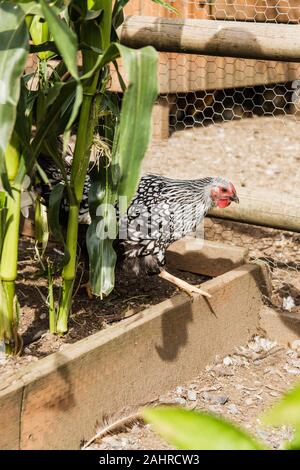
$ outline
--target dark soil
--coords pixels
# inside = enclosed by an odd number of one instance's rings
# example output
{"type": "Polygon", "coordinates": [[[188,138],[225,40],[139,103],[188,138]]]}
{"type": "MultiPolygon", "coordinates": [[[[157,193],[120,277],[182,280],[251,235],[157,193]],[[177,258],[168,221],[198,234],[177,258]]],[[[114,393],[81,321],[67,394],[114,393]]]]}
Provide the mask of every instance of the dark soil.
{"type": "MultiPolygon", "coordinates": [[[[41,266],[35,258],[35,248],[34,241],[29,238],[21,238],[20,243],[19,274],[17,284],[17,293],[21,308],[21,312],[19,332],[22,336],[24,344],[22,355],[16,358],[0,358],[0,374],[9,374],[23,363],[31,362],[63,348],[65,344],[73,343],[108,327],[113,324],[136,314],[151,305],[155,305],[175,295],[179,291],[173,285],[155,275],[149,276],[137,276],[119,269],[116,274],[116,286],[114,291],[106,298],[102,300],[98,298],[89,299],[85,289],[80,286],[89,279],[84,261],[80,262],[79,274],[75,286],[75,295],[72,311],[69,322],[69,332],[63,337],[48,333],[48,309],[46,301],[48,293],[46,275],[41,272],[41,266]]],[[[169,269],[169,271],[192,284],[199,284],[208,278],[202,276],[169,269]]],[[[60,257],[56,252],[57,248],[55,244],[50,243],[48,253],[54,259],[60,257]]],[[[57,299],[59,294],[59,279],[56,280],[54,291],[57,299]]]]}

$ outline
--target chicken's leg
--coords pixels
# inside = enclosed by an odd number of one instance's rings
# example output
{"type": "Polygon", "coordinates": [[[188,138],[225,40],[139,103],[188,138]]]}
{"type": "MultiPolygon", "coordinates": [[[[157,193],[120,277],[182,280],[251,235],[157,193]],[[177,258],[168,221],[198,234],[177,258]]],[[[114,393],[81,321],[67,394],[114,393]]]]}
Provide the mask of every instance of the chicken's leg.
{"type": "Polygon", "coordinates": [[[212,297],[209,293],[196,286],[192,285],[181,279],[167,272],[166,270],[162,269],[158,275],[162,278],[168,281],[176,286],[180,289],[187,293],[190,297],[194,298],[194,294],[196,294],[204,296],[209,298],[212,297]]]}

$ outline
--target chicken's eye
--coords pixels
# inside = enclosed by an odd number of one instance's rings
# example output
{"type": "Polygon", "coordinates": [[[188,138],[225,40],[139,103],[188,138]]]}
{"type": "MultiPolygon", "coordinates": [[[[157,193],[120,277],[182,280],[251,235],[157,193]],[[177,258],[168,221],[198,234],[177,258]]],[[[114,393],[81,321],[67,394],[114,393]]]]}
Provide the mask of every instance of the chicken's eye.
{"type": "Polygon", "coordinates": [[[221,192],[225,193],[226,191],[227,193],[227,189],[223,187],[221,188],[221,192]]]}

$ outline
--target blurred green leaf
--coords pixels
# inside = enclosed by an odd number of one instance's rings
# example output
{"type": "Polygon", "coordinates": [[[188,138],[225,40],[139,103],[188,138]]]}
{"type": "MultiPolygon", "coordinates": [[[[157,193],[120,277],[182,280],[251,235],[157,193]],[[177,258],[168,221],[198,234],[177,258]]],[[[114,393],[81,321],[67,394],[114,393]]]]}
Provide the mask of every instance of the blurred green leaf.
{"type": "Polygon", "coordinates": [[[292,441],[287,443],[285,446],[285,449],[288,450],[300,450],[300,430],[298,427],[294,434],[292,441]]]}
{"type": "Polygon", "coordinates": [[[283,424],[287,424],[292,425],[300,429],[300,383],[287,393],[287,394],[283,396],[279,402],[263,415],[262,420],[265,424],[278,426],[283,424]]]}
{"type": "Polygon", "coordinates": [[[27,29],[22,9],[16,4],[4,1],[0,3],[0,103],[0,175],[3,186],[6,191],[10,192],[10,187],[7,176],[5,158],[5,150],[10,140],[16,119],[17,109],[20,93],[20,81],[25,65],[29,46],[27,29]]]}
{"type": "Polygon", "coordinates": [[[174,7],[167,2],[163,0],[150,0],[153,2],[161,6],[174,13],[179,14],[179,11],[174,7]]]}
{"type": "Polygon", "coordinates": [[[232,424],[212,415],[177,408],[167,407],[146,408],[141,413],[145,420],[153,425],[155,430],[172,445],[181,450],[258,450],[263,447],[249,435],[232,424]]]}

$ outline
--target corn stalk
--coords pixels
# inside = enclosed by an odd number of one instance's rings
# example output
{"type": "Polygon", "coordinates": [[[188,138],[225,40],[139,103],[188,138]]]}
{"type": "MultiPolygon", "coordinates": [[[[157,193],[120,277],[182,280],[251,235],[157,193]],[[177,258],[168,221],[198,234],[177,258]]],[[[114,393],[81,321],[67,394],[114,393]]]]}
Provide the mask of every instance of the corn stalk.
{"type": "MultiPolygon", "coordinates": [[[[18,2],[0,1],[0,32],[7,41],[0,51],[0,177],[2,185],[0,197],[0,337],[8,353],[16,352],[18,304],[15,293],[18,253],[18,237],[20,214],[20,197],[25,176],[32,174],[41,151],[46,152],[62,173],[62,187],[54,188],[50,197],[49,218],[50,229],[64,245],[64,256],[62,262],[62,291],[58,310],[55,309],[52,284],[52,261],[48,270],[51,299],[51,331],[62,334],[67,331],[77,265],[78,216],[89,163],[92,143],[97,132],[100,141],[109,142],[109,151],[112,157],[109,166],[103,158],[93,173],[90,206],[92,221],[87,237],[90,260],[90,278],[93,292],[100,297],[109,293],[114,287],[114,268],[116,257],[112,247],[113,239],[101,239],[96,229],[98,225],[116,225],[115,217],[112,221],[107,207],[116,203],[120,195],[126,196],[128,205],[137,187],[141,162],[149,140],[151,111],[157,93],[156,80],[156,52],[150,47],[134,51],[119,45],[116,30],[123,20],[123,9],[129,0],[71,0],[67,2],[42,0],[29,2],[24,0],[18,2]],[[114,98],[107,90],[110,67],[122,56],[128,80],[128,88],[124,89],[124,98],[121,112],[116,104],[114,98]],[[27,78],[22,76],[29,51],[37,53],[40,61],[41,78],[38,90],[33,94],[27,87],[27,78]],[[71,176],[67,178],[63,155],[57,150],[57,137],[63,134],[65,149],[73,124],[77,124],[77,134],[71,176]],[[69,203],[69,211],[66,240],[64,240],[58,215],[61,199],[67,196],[69,203]],[[50,72],[49,59],[60,60],[54,71],[50,72]],[[80,50],[83,61],[82,72],[78,71],[78,54],[80,50]],[[100,221],[96,211],[98,205],[103,205],[104,211],[100,221]],[[36,129],[33,139],[30,132],[33,123],[36,129]]],[[[158,4],[168,6],[163,0],[151,0],[158,4]]],[[[40,232],[40,240],[47,240],[40,232]]],[[[123,79],[119,77],[123,88],[123,79]]]]}

